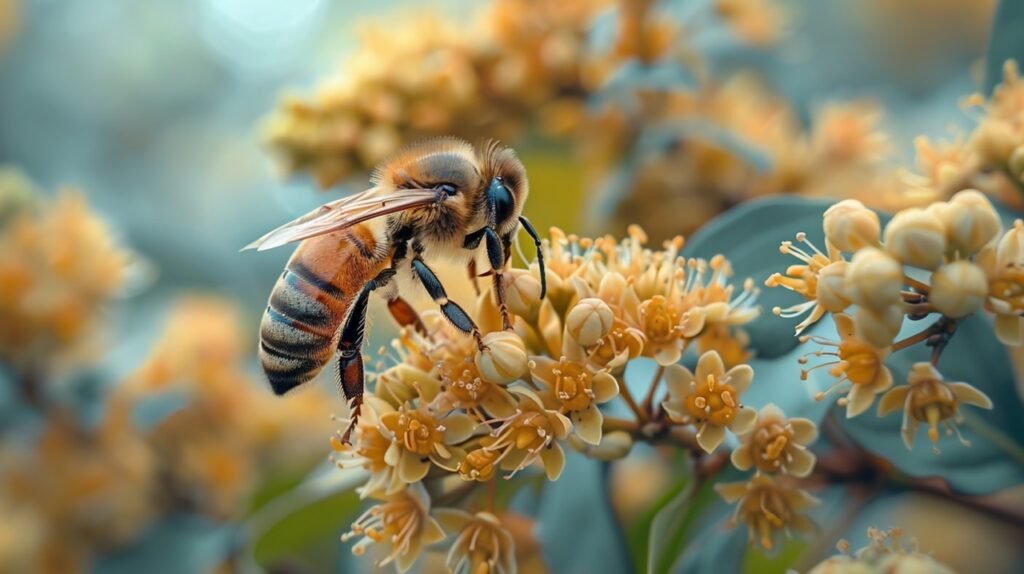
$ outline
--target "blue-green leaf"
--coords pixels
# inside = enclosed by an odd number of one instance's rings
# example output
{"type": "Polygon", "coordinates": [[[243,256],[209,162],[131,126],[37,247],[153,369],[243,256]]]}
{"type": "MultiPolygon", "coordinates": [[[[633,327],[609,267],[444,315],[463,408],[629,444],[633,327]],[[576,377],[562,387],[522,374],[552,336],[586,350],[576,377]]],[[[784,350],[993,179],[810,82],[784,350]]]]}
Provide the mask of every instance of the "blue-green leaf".
{"type": "Polygon", "coordinates": [[[985,71],[985,85],[986,93],[990,94],[995,86],[1001,82],[1004,62],[1009,59],[1015,59],[1019,64],[1024,64],[1024,3],[1019,0],[1001,0],[996,11],[989,41],[985,71]]]}
{"type": "MultiPolygon", "coordinates": [[[[782,196],[747,202],[714,219],[688,240],[684,250],[685,256],[709,258],[720,253],[727,257],[735,270],[734,279],[752,278],[760,286],[771,273],[783,271],[797,260],[778,251],[779,242],[793,239],[797,232],[804,231],[824,249],[820,217],[833,201],[827,200],[814,200],[792,196],[782,196]]],[[[797,320],[783,320],[772,315],[770,311],[773,306],[785,307],[801,301],[801,297],[782,288],[762,289],[759,301],[762,311],[762,316],[745,328],[751,336],[751,343],[760,358],[777,357],[794,348],[798,343],[793,334],[797,320]]]]}
{"type": "Polygon", "coordinates": [[[205,517],[189,515],[181,515],[168,518],[149,529],[138,542],[125,549],[102,558],[95,564],[93,571],[98,574],[135,574],[142,571],[151,574],[170,574],[210,572],[229,557],[236,548],[237,531],[235,527],[216,523],[205,517]]]}

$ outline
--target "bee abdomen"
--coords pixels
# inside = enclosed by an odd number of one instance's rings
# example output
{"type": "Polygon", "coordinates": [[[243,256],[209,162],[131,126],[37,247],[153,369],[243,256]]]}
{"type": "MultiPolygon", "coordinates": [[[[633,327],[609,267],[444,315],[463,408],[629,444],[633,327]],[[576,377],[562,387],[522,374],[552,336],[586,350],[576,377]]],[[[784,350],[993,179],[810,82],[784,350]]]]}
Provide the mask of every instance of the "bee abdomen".
{"type": "Polygon", "coordinates": [[[330,360],[334,349],[334,336],[344,316],[346,304],[340,289],[317,276],[300,264],[291,264],[276,284],[261,323],[259,353],[263,368],[275,393],[283,394],[314,378],[330,360]]]}

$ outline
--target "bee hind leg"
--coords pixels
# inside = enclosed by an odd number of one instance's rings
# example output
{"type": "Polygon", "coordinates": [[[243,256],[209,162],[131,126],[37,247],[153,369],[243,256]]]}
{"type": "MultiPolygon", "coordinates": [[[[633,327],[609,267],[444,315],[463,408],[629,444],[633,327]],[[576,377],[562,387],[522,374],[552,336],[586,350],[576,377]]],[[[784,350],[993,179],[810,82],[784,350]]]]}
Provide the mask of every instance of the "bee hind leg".
{"type": "Polygon", "coordinates": [[[406,300],[399,296],[395,296],[388,301],[388,308],[391,315],[398,324],[403,327],[411,327],[417,332],[423,335],[427,334],[426,328],[419,315],[411,305],[406,300]]]}
{"type": "Polygon", "coordinates": [[[370,293],[375,290],[388,284],[396,272],[392,269],[387,269],[365,285],[356,298],[347,315],[339,337],[337,365],[338,387],[342,395],[347,399],[350,410],[350,421],[342,436],[342,441],[347,444],[358,421],[363,401],[365,371],[361,349],[365,332],[365,322],[370,293]]]}
{"type": "Polygon", "coordinates": [[[473,336],[480,351],[485,348],[481,334],[477,326],[465,311],[456,303],[448,299],[445,289],[436,275],[420,258],[416,257],[412,261],[412,268],[416,277],[436,304],[438,304],[443,315],[458,329],[473,336]]]}

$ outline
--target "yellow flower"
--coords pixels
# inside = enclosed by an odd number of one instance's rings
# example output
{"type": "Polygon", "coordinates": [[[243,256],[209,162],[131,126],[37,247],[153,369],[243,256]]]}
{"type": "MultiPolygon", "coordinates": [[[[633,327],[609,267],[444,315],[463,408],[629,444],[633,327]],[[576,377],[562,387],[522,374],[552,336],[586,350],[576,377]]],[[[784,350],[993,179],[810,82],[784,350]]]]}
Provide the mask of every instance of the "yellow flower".
{"type": "Polygon", "coordinates": [[[589,360],[599,368],[607,368],[614,373],[620,373],[625,367],[627,362],[640,356],[643,351],[645,340],[643,332],[630,326],[620,319],[615,319],[609,333],[595,346],[589,350],[589,360]]]}
{"type": "MultiPolygon", "coordinates": [[[[817,393],[816,399],[821,400],[828,393],[849,382],[851,387],[846,391],[845,403],[848,417],[855,417],[870,408],[875,396],[889,389],[892,385],[892,374],[884,362],[890,352],[890,348],[878,348],[857,337],[853,320],[845,314],[835,314],[834,320],[840,339],[839,343],[822,338],[803,336],[801,342],[813,341],[822,345],[833,347],[834,351],[817,351],[811,354],[816,357],[829,356],[836,359],[801,371],[801,379],[806,380],[811,370],[824,367],[831,367],[828,372],[839,379],[825,391],[817,393]]],[[[804,357],[799,361],[806,364],[809,360],[804,357]]]]}
{"type": "Polygon", "coordinates": [[[396,468],[399,479],[406,483],[413,483],[423,479],[429,470],[431,463],[453,472],[457,468],[461,452],[457,445],[467,440],[476,431],[477,423],[465,413],[453,412],[440,416],[423,404],[413,408],[408,402],[395,410],[383,403],[378,403],[384,412],[378,413],[381,432],[391,443],[385,455],[385,462],[396,468]]]}
{"type": "Polygon", "coordinates": [[[349,532],[342,536],[342,541],[346,542],[356,537],[362,537],[352,548],[353,555],[362,556],[370,545],[378,543],[388,544],[390,551],[389,555],[376,564],[381,567],[394,562],[401,573],[410,569],[421,553],[423,547],[442,541],[445,537],[442,527],[430,514],[430,499],[424,487],[418,483],[412,483],[404,490],[384,498],[384,502],[373,506],[353,523],[349,532]]]}
{"type": "Polygon", "coordinates": [[[553,407],[566,415],[572,420],[575,433],[586,442],[595,445],[601,442],[603,416],[597,405],[611,400],[619,394],[619,383],[607,370],[597,371],[583,362],[586,358],[579,355],[572,358],[562,357],[558,362],[546,357],[534,357],[535,367],[532,374],[548,388],[538,394],[545,404],[553,407]]]}
{"type": "Polygon", "coordinates": [[[780,248],[781,253],[794,255],[803,264],[790,266],[784,275],[777,273],[770,276],[764,283],[769,287],[784,287],[801,295],[808,301],[783,309],[777,307],[772,310],[774,314],[784,317],[796,317],[809,312],[808,316],[796,326],[796,335],[800,333],[820,319],[829,310],[824,302],[819,300],[818,293],[819,278],[833,265],[846,265],[839,251],[827,243],[827,249],[824,253],[807,240],[805,232],[797,233],[797,241],[806,245],[810,249],[807,251],[789,241],[783,242],[780,248]]]}
{"type": "Polygon", "coordinates": [[[501,468],[512,471],[509,477],[538,460],[542,462],[549,480],[556,480],[563,470],[565,462],[563,450],[558,441],[564,440],[572,429],[572,424],[568,418],[556,411],[545,409],[542,399],[530,390],[521,388],[511,390],[519,397],[517,412],[512,416],[494,421],[501,424],[491,432],[494,441],[484,447],[487,450],[499,453],[501,468]]]}
{"type": "Polygon", "coordinates": [[[977,264],[985,270],[988,280],[988,296],[985,303],[985,308],[995,315],[995,333],[999,340],[1007,345],[1020,346],[1024,341],[1024,247],[1024,222],[1017,220],[1013,228],[1004,234],[996,247],[990,246],[983,249],[976,259],[977,264]]]}
{"type": "Polygon", "coordinates": [[[714,350],[700,356],[695,374],[680,365],[673,365],[666,368],[665,379],[670,396],[661,404],[672,419],[681,422],[691,422],[697,426],[697,442],[707,452],[713,452],[722,442],[727,428],[738,434],[747,432],[754,425],[757,414],[755,410],[739,403],[740,396],[750,387],[754,372],[748,365],[738,365],[726,371],[721,358],[714,350]]]}
{"type": "MultiPolygon", "coordinates": [[[[984,393],[967,383],[961,382],[946,382],[938,371],[930,363],[922,362],[913,365],[908,377],[908,385],[896,387],[887,393],[879,403],[878,412],[879,416],[884,416],[902,407],[904,412],[904,418],[901,432],[903,440],[908,449],[912,447],[919,423],[927,423],[929,427],[928,435],[933,445],[939,441],[939,423],[944,423],[949,432],[955,432],[963,444],[968,444],[959,434],[957,423],[960,419],[960,405],[968,404],[991,410],[993,403],[984,393]]],[[[937,446],[932,449],[938,452],[937,446]]]]}
{"type": "Polygon", "coordinates": [[[880,231],[881,227],[878,215],[855,199],[847,199],[830,206],[823,215],[823,228],[827,242],[839,250],[851,253],[865,247],[877,247],[879,243],[880,231]]]}
{"type": "Polygon", "coordinates": [[[850,555],[850,543],[842,539],[837,545],[842,554],[827,559],[813,568],[809,574],[868,574],[879,572],[934,574],[953,574],[953,570],[935,560],[930,556],[919,551],[915,539],[906,544],[901,541],[903,534],[900,528],[884,531],[869,527],[868,532],[869,545],[850,555]]]}
{"type": "Polygon", "coordinates": [[[361,415],[354,429],[351,444],[344,443],[340,430],[331,437],[331,445],[335,453],[331,459],[340,469],[361,468],[370,473],[370,479],[359,490],[361,497],[385,495],[393,494],[403,489],[406,484],[399,478],[396,468],[387,462],[387,454],[392,442],[381,430],[381,426],[377,415],[378,411],[388,412],[391,405],[382,405],[381,399],[372,395],[367,395],[361,407],[361,415]]]}
{"type": "MultiPolygon", "coordinates": [[[[944,261],[947,237],[947,230],[941,218],[937,216],[936,211],[919,208],[908,208],[897,213],[885,227],[885,250],[903,264],[926,269],[935,269],[944,261]]],[[[884,269],[881,257],[872,257],[871,262],[872,268],[884,269]]],[[[854,256],[854,266],[862,255],[854,256]]],[[[890,267],[890,263],[884,262],[890,267]]]]}
{"type": "Polygon", "coordinates": [[[801,512],[820,503],[818,500],[803,490],[789,483],[758,473],[753,476],[750,481],[718,484],[714,488],[727,502],[738,504],[730,523],[734,525],[741,521],[747,525],[750,543],[759,543],[765,550],[771,550],[774,546],[777,533],[790,531],[807,532],[815,530],[814,523],[801,512]]]}
{"type": "Polygon", "coordinates": [[[446,508],[435,511],[436,517],[448,535],[456,537],[446,557],[446,566],[450,572],[457,574],[515,574],[517,567],[515,559],[515,543],[511,534],[502,524],[498,517],[488,512],[481,512],[471,515],[461,510],[450,508],[446,508]]]}
{"type": "Polygon", "coordinates": [[[781,472],[797,477],[804,477],[810,474],[817,457],[806,448],[817,438],[817,429],[813,422],[805,418],[786,418],[783,412],[773,404],[769,404],[761,409],[756,425],[747,432],[740,435],[741,443],[731,454],[731,459],[735,467],[742,471],[755,467],[759,471],[767,473],[781,472]]]}
{"type": "Polygon", "coordinates": [[[987,298],[989,285],[985,271],[975,264],[965,260],[958,260],[942,266],[932,273],[928,300],[939,312],[948,317],[956,319],[965,317],[980,309],[987,298]]]}
{"type": "MultiPolygon", "coordinates": [[[[482,482],[490,481],[494,475],[500,454],[496,451],[488,450],[485,446],[469,452],[460,464],[457,470],[460,476],[465,480],[472,480],[482,482]]],[[[488,443],[492,443],[493,441],[482,440],[481,444],[488,443]]]]}

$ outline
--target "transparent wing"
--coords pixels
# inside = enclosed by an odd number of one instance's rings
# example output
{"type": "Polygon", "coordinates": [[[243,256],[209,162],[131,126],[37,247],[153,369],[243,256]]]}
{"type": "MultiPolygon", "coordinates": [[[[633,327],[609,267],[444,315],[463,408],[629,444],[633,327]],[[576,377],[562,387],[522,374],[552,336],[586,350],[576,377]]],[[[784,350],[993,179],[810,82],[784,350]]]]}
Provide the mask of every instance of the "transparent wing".
{"type": "Polygon", "coordinates": [[[341,230],[371,219],[435,203],[439,199],[435,190],[411,189],[391,190],[384,192],[375,188],[324,205],[313,211],[275,229],[248,245],[243,250],[254,249],[260,251],[267,250],[293,242],[341,230]]]}

